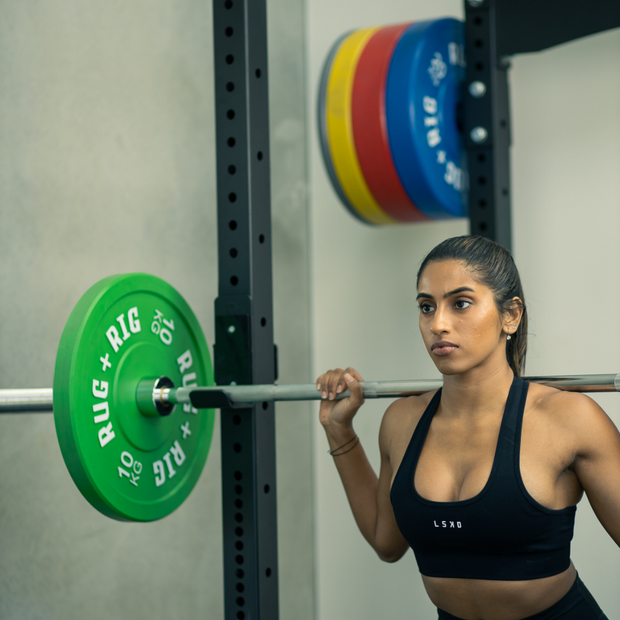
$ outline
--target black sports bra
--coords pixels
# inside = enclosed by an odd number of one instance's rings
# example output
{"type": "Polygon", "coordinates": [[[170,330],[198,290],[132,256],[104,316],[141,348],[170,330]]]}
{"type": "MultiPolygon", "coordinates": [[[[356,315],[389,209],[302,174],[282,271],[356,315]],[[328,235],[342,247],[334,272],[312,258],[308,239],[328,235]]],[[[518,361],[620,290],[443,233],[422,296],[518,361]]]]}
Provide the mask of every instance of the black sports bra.
{"type": "Polygon", "coordinates": [[[414,486],[415,471],[428,430],[441,398],[441,388],[435,395],[420,419],[392,485],[391,499],[397,523],[401,532],[413,550],[421,573],[426,576],[439,577],[502,580],[523,580],[541,578],[557,574],[570,566],[570,544],[573,534],[576,505],[555,511],[544,507],[529,495],[522,481],[519,464],[520,444],[523,415],[529,383],[515,376],[507,399],[491,473],[485,486],[479,494],[467,500],[451,502],[430,501],[420,496],[414,486]]]}

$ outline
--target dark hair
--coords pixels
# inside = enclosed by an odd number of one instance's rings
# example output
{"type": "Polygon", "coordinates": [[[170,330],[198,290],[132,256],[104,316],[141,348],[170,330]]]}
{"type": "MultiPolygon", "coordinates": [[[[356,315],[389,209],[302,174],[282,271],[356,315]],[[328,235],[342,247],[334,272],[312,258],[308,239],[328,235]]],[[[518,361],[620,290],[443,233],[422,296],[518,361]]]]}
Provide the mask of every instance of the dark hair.
{"type": "Polygon", "coordinates": [[[471,271],[476,280],[488,287],[493,293],[498,310],[501,314],[515,307],[510,303],[514,297],[521,298],[523,315],[518,329],[507,342],[506,353],[508,362],[515,375],[520,376],[524,370],[527,345],[527,315],[524,296],[519,274],[511,254],[503,247],[490,239],[478,236],[465,235],[445,240],[426,255],[418,271],[416,284],[418,287],[421,274],[428,264],[450,260],[461,261],[471,271]]]}

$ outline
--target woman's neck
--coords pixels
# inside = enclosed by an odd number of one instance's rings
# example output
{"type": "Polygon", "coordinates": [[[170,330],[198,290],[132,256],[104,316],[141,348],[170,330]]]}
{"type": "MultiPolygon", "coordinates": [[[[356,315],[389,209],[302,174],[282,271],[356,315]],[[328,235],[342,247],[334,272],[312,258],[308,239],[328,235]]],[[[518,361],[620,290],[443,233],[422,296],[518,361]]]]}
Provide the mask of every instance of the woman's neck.
{"type": "Polygon", "coordinates": [[[514,376],[512,370],[507,363],[496,367],[491,371],[487,368],[476,368],[461,374],[444,376],[444,382],[441,400],[441,408],[444,415],[459,417],[465,416],[469,417],[496,411],[503,411],[514,376]]]}

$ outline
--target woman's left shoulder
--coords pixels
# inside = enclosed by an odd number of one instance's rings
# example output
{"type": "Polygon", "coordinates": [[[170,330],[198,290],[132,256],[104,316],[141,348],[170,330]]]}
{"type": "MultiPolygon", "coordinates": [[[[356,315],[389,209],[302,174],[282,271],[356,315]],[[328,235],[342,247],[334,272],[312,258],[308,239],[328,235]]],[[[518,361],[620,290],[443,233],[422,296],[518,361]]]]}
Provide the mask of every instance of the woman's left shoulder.
{"type": "Polygon", "coordinates": [[[599,433],[612,431],[617,434],[616,426],[605,412],[592,398],[582,393],[559,390],[551,387],[532,383],[529,388],[528,399],[528,405],[537,416],[544,418],[546,422],[561,430],[584,436],[598,435],[599,433]]]}

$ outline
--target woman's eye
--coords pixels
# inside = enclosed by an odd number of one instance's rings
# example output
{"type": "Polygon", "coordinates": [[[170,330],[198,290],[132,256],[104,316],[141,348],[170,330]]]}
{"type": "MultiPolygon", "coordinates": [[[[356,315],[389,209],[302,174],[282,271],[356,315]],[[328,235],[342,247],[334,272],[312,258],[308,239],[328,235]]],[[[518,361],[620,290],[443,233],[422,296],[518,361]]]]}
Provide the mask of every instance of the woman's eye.
{"type": "Polygon", "coordinates": [[[466,300],[457,300],[455,303],[456,308],[459,309],[465,309],[471,306],[471,302],[466,300]]]}
{"type": "Polygon", "coordinates": [[[420,304],[420,310],[422,314],[426,314],[432,311],[433,309],[433,307],[429,304],[420,304]]]}

